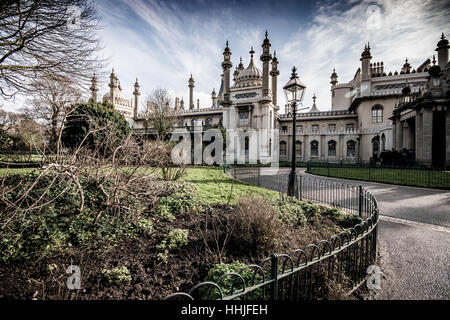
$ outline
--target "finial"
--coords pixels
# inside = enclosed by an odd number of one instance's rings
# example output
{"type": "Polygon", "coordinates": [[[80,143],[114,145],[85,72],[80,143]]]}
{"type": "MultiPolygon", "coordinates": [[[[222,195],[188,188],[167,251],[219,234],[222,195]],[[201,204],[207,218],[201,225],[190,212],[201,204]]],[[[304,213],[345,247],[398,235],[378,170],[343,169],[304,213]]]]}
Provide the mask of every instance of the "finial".
{"type": "Polygon", "coordinates": [[[292,79],[297,78],[297,74],[296,70],[297,70],[295,66],[292,68],[291,80],[292,79]]]}
{"type": "Polygon", "coordinates": [[[314,93],[312,98],[313,100],[313,104],[315,104],[316,98],[315,93],[314,93]]]}
{"type": "Polygon", "coordinates": [[[367,49],[370,50],[370,43],[368,41],[367,49]]]}
{"type": "Polygon", "coordinates": [[[444,33],[442,33],[441,38],[442,40],[445,39],[444,33]]]}
{"type": "Polygon", "coordinates": [[[226,40],[226,47],[228,47],[228,40],[226,40]]]}
{"type": "Polygon", "coordinates": [[[240,62],[242,65],[242,55],[240,58],[240,62]]]}
{"type": "Polygon", "coordinates": [[[268,33],[266,29],[265,36],[266,40],[268,37],[268,33]]]}
{"type": "Polygon", "coordinates": [[[333,73],[335,73],[335,68],[333,68],[333,73]]]}
{"type": "Polygon", "coordinates": [[[253,54],[255,53],[253,49],[253,46],[251,46],[251,50],[248,52],[251,54],[251,58],[253,58],[253,54]]]}
{"type": "Polygon", "coordinates": [[[435,58],[435,55],[433,55],[433,62],[432,60],[433,64],[434,66],[436,62],[435,58]]]}
{"type": "Polygon", "coordinates": [[[274,50],[274,57],[276,57],[276,50],[274,50]]]}
{"type": "Polygon", "coordinates": [[[405,59],[406,63],[408,63],[408,60],[406,56],[406,61],[405,59]]]}

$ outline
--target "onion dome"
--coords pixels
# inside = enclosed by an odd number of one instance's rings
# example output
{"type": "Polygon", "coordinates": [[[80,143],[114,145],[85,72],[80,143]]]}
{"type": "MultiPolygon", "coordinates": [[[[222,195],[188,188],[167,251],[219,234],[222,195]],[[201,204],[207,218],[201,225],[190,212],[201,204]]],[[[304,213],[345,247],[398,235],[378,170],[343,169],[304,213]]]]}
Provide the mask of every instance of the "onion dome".
{"type": "Polygon", "coordinates": [[[433,56],[433,66],[429,68],[428,73],[433,77],[438,77],[440,72],[441,72],[441,69],[438,64],[437,66],[436,63],[435,56],[433,56]]]}
{"type": "Polygon", "coordinates": [[[447,47],[449,46],[449,42],[445,37],[443,33],[442,32],[441,40],[437,43],[437,47],[439,48],[443,47],[447,47]]]}
{"type": "Polygon", "coordinates": [[[251,56],[250,62],[248,67],[244,70],[240,71],[236,79],[236,86],[238,87],[242,87],[255,86],[262,85],[262,81],[263,75],[261,70],[255,66],[253,59],[253,55],[255,52],[253,51],[253,47],[252,47],[250,52],[251,56]]]}
{"type": "Polygon", "coordinates": [[[369,42],[365,47],[365,48],[361,55],[361,58],[371,57],[370,51],[370,47],[369,42]]]}

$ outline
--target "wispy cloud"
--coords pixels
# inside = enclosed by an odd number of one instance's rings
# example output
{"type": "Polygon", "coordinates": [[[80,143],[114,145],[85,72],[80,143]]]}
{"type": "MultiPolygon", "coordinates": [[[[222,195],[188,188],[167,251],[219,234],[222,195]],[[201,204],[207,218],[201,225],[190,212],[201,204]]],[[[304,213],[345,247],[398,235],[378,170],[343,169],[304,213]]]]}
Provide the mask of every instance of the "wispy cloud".
{"type": "MultiPolygon", "coordinates": [[[[393,0],[361,1],[350,0],[332,1],[302,1],[286,0],[279,3],[267,0],[242,2],[237,0],[225,2],[218,0],[167,1],[145,0],[99,0],[97,4],[104,28],[101,32],[105,47],[104,56],[111,57],[109,67],[114,67],[125,92],[131,99],[135,77],[139,78],[143,98],[157,87],[167,88],[176,97],[184,97],[185,103],[188,99],[188,79],[191,73],[195,80],[194,99],[199,99],[203,108],[211,105],[210,94],[213,87],[219,92],[222,56],[225,40],[229,40],[234,65],[239,64],[239,56],[243,57],[244,65],[248,64],[250,47],[254,46],[257,58],[261,53],[261,45],[267,28],[272,45],[271,50],[277,50],[280,72],[278,90],[279,104],[284,105],[283,85],[289,78],[292,66],[297,66],[301,78],[307,86],[304,105],[310,107],[312,103],[311,96],[316,93],[318,107],[322,110],[330,110],[330,75],[334,66],[338,73],[340,82],[346,82],[352,79],[360,63],[359,59],[365,43],[370,42],[373,61],[384,61],[385,70],[399,71],[406,57],[415,68],[433,54],[441,32],[449,34],[450,8],[446,1],[393,0]],[[379,29],[367,28],[367,8],[373,4],[380,8],[381,20],[379,29]]],[[[101,79],[100,96],[107,91],[107,79],[101,79]]],[[[260,60],[256,59],[257,66],[262,67],[260,60]]]]}
{"type": "Polygon", "coordinates": [[[287,40],[280,52],[280,60],[292,64],[298,64],[302,78],[308,87],[304,104],[310,107],[312,94],[316,92],[318,105],[321,110],[328,110],[330,106],[330,92],[329,77],[334,66],[338,72],[340,82],[346,82],[351,80],[360,64],[359,59],[365,43],[370,42],[373,61],[384,61],[385,70],[400,70],[406,57],[415,68],[433,54],[441,32],[448,33],[449,29],[450,9],[447,3],[439,1],[424,1],[408,0],[402,1],[390,0],[368,1],[350,1],[332,2],[324,2],[319,5],[315,16],[309,27],[301,26],[293,37],[287,40]],[[380,15],[377,21],[379,28],[367,27],[368,9],[370,5],[376,5],[380,11],[380,15]]]}

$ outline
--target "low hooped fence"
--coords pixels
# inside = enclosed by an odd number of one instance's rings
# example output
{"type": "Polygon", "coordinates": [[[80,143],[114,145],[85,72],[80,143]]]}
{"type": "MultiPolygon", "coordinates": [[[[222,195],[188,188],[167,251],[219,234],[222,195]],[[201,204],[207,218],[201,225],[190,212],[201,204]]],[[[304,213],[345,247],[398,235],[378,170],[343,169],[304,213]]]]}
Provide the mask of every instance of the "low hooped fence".
{"type": "MultiPolygon", "coordinates": [[[[376,262],[377,254],[377,235],[379,211],[376,198],[360,186],[323,179],[312,178],[297,174],[296,179],[296,198],[326,204],[359,216],[363,219],[361,223],[338,234],[301,249],[295,250],[288,254],[274,254],[256,264],[249,265],[238,272],[229,273],[222,276],[216,282],[202,282],[193,287],[186,293],[181,292],[168,295],[165,300],[287,300],[294,301],[323,299],[329,297],[333,290],[333,284],[345,282],[348,289],[353,288],[360,284],[366,279],[368,267],[376,262]]],[[[284,193],[287,192],[288,174],[279,174],[275,171],[265,170],[258,168],[231,168],[226,172],[233,178],[244,182],[284,193]]]]}

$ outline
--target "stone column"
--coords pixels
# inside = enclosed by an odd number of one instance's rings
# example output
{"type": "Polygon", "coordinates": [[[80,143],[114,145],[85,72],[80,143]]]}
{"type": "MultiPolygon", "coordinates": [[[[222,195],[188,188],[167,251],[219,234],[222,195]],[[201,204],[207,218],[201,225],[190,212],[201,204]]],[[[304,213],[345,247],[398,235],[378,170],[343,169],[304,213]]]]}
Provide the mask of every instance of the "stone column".
{"type": "Polygon", "coordinates": [[[393,120],[392,127],[392,147],[393,149],[397,149],[396,138],[396,125],[397,121],[395,120],[393,120]]]}
{"type": "Polygon", "coordinates": [[[396,142],[396,149],[398,150],[402,150],[403,146],[403,125],[402,121],[398,120],[396,124],[396,135],[397,133],[396,142]]]}
{"type": "Polygon", "coordinates": [[[450,110],[447,106],[446,117],[446,131],[445,129],[446,135],[446,156],[445,160],[446,166],[450,166],[450,110]]]}
{"type": "Polygon", "coordinates": [[[422,157],[422,162],[426,165],[431,165],[432,163],[432,143],[433,121],[433,113],[432,109],[428,108],[426,108],[423,112],[423,134],[422,157]]]}
{"type": "Polygon", "coordinates": [[[416,112],[415,122],[416,132],[416,142],[415,149],[416,161],[421,161],[422,159],[422,150],[423,142],[422,115],[419,109],[416,112]]]}

